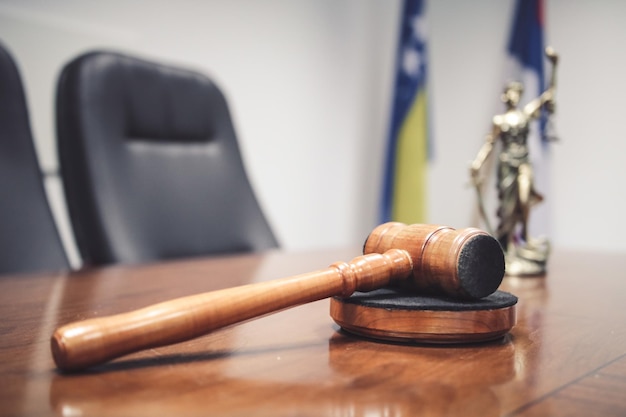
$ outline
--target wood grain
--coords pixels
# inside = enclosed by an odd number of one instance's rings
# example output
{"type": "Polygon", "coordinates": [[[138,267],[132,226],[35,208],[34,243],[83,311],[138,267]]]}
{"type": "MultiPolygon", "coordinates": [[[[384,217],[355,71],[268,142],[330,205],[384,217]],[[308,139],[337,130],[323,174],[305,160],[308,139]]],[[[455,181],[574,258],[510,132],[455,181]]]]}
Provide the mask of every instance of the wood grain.
{"type": "Polygon", "coordinates": [[[626,311],[624,307],[626,255],[618,253],[573,252],[554,249],[546,278],[505,279],[501,289],[519,296],[517,324],[506,338],[488,343],[457,346],[429,346],[374,342],[343,333],[329,316],[329,300],[322,300],[221,330],[190,341],[136,353],[74,376],[57,372],[49,351],[49,336],[56,327],[81,319],[100,317],[175,298],[312,271],[340,259],[350,259],[359,253],[359,249],[235,256],[174,262],[136,267],[112,267],[64,275],[5,276],[0,278],[0,416],[98,415],[257,416],[335,416],[339,415],[436,416],[626,416],[625,384],[626,380],[626,311]]]}

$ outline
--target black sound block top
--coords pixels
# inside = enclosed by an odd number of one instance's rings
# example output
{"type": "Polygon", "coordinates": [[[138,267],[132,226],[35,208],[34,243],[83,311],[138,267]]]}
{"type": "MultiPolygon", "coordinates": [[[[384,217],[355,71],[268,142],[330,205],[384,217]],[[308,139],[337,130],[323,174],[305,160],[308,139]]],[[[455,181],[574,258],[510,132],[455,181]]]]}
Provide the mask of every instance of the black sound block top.
{"type": "Polygon", "coordinates": [[[402,310],[459,311],[492,310],[510,307],[517,303],[518,298],[510,293],[498,290],[486,297],[477,300],[457,299],[446,296],[417,294],[405,289],[391,288],[387,287],[365,293],[363,292],[356,292],[348,298],[334,297],[338,302],[374,308],[402,310]]]}

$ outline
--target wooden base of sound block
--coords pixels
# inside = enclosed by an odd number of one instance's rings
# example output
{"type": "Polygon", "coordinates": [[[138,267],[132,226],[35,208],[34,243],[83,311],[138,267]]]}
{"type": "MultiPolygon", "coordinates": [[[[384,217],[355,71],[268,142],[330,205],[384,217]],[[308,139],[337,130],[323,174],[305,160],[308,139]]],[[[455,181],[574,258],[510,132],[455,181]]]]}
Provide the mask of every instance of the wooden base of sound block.
{"type": "Polygon", "coordinates": [[[480,300],[458,300],[442,296],[430,296],[411,293],[400,289],[385,288],[366,293],[356,293],[348,298],[335,297],[331,299],[331,316],[335,322],[348,332],[371,338],[394,341],[439,344],[454,344],[480,342],[497,339],[505,335],[515,325],[517,297],[506,292],[498,291],[480,300]]]}

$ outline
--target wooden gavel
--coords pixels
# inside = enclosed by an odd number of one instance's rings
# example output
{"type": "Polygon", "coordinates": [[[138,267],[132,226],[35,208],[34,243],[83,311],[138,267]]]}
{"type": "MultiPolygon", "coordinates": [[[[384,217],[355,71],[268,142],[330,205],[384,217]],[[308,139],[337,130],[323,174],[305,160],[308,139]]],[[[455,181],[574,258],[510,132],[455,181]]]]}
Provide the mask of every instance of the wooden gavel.
{"type": "Polygon", "coordinates": [[[406,225],[399,223],[385,223],[374,229],[365,242],[363,254],[349,262],[336,262],[326,269],[286,278],[184,297],[149,306],[135,311],[68,324],[57,329],[51,337],[51,350],[56,365],[62,370],[81,370],[133,352],[188,340],[224,327],[287,308],[333,296],[348,297],[356,291],[367,292],[401,280],[420,291],[436,292],[458,298],[475,299],[484,297],[496,291],[504,276],[504,257],[499,243],[486,233],[474,228],[456,230],[448,227],[431,225],[406,225]]]}

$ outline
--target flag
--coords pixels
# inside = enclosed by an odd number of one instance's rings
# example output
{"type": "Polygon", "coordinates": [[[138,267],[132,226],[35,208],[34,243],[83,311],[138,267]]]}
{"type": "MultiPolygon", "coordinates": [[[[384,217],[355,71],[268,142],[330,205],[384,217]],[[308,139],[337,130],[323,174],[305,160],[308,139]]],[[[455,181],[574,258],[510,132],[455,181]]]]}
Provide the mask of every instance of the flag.
{"type": "MultiPolygon", "coordinates": [[[[517,0],[515,6],[512,22],[512,28],[507,49],[509,79],[522,82],[524,89],[523,104],[539,96],[546,88],[544,64],[545,60],[544,27],[544,7],[543,0],[517,0]]],[[[540,204],[533,207],[529,220],[529,229],[531,234],[545,234],[549,233],[549,180],[549,165],[550,159],[548,135],[546,131],[548,118],[547,112],[543,110],[541,116],[531,124],[527,142],[530,160],[534,171],[535,189],[547,198],[540,204]]]]}
{"type": "Polygon", "coordinates": [[[396,56],[394,94],[385,165],[381,218],[383,222],[392,220],[407,223],[422,223],[426,221],[426,182],[428,151],[428,138],[426,82],[427,69],[426,54],[426,26],[423,0],[405,0],[403,5],[398,52],[396,56]]]}

